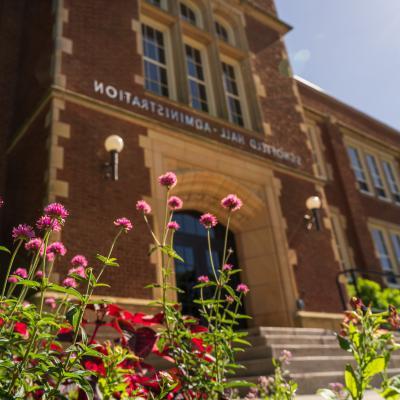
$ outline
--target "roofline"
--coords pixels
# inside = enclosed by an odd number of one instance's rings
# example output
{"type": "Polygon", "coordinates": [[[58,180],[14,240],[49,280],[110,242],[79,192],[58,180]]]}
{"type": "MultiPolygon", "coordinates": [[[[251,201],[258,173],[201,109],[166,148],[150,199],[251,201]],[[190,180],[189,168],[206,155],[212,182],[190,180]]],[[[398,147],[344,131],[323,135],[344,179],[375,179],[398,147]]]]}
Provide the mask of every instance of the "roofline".
{"type": "MultiPolygon", "coordinates": [[[[355,107],[343,102],[335,97],[326,93],[324,90],[320,90],[316,89],[317,86],[312,83],[307,84],[305,79],[299,77],[293,76],[299,86],[327,100],[331,103],[338,105],[346,109],[352,113],[357,115],[361,117],[367,122],[371,122],[381,127],[386,130],[396,134],[396,135],[400,135],[400,130],[397,129],[373,117],[366,113],[355,108],[355,107]]],[[[308,107],[304,104],[305,108],[308,107]]]]}

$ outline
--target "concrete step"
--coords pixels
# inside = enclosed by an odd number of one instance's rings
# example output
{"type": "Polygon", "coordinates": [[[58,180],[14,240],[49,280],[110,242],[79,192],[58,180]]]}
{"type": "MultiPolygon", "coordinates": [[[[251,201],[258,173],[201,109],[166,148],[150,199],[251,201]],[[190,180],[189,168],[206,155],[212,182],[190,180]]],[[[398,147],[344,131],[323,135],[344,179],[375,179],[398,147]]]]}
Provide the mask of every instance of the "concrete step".
{"type": "Polygon", "coordinates": [[[333,335],[301,335],[299,334],[295,335],[271,334],[260,336],[250,336],[246,338],[253,346],[269,345],[280,344],[286,345],[287,344],[303,344],[307,345],[324,344],[337,344],[337,338],[333,335]]]}
{"type": "Polygon", "coordinates": [[[312,335],[321,336],[328,335],[332,335],[335,333],[331,330],[315,328],[309,328],[287,327],[255,327],[247,330],[249,336],[253,336],[276,335],[312,335]]]}

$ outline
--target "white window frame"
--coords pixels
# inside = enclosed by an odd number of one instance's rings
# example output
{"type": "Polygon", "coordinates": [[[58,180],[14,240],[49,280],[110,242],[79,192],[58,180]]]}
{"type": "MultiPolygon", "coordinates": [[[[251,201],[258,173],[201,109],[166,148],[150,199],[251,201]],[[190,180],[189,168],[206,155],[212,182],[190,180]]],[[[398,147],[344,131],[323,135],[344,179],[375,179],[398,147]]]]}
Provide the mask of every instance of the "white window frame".
{"type": "Polygon", "coordinates": [[[389,160],[384,158],[381,159],[382,170],[388,186],[389,192],[394,202],[398,205],[400,205],[400,189],[399,178],[397,172],[396,164],[389,160]],[[388,166],[390,173],[385,166],[386,164],[388,166]],[[397,200],[395,196],[399,196],[397,200]]]}
{"type": "MultiPolygon", "coordinates": [[[[241,106],[244,125],[242,128],[251,129],[251,121],[248,106],[247,98],[246,93],[240,62],[225,55],[221,53],[220,58],[221,63],[225,63],[233,67],[235,75],[236,83],[238,88],[239,96],[230,95],[233,97],[239,100],[241,106]]],[[[229,121],[234,124],[231,120],[229,109],[228,101],[227,99],[228,95],[224,87],[224,95],[228,113],[229,121]]],[[[235,124],[235,125],[240,127],[239,125],[235,124]]],[[[223,75],[221,78],[223,79],[223,75]]],[[[222,70],[222,64],[221,67],[222,70]]]]}
{"type": "Polygon", "coordinates": [[[379,199],[386,201],[391,201],[384,180],[382,172],[380,168],[380,163],[375,155],[368,151],[365,151],[365,157],[366,163],[371,179],[375,193],[379,199]],[[380,194],[379,191],[381,191],[385,194],[380,194]]]}
{"type": "Polygon", "coordinates": [[[211,73],[207,48],[203,45],[185,36],[184,38],[183,36],[184,54],[185,59],[184,59],[188,84],[189,105],[193,110],[205,113],[216,117],[216,108],[214,94],[212,87],[213,87],[211,80],[211,73]],[[186,51],[185,46],[187,45],[200,51],[200,54],[202,62],[204,78],[204,82],[199,81],[200,83],[204,83],[207,97],[208,111],[199,110],[192,107],[190,99],[191,95],[190,91],[189,82],[190,79],[196,81],[196,78],[189,76],[189,71],[187,70],[187,66],[186,51]]]}
{"type": "MultiPolygon", "coordinates": [[[[168,97],[160,95],[156,93],[149,91],[148,92],[154,95],[175,100],[177,99],[176,83],[175,79],[174,68],[174,62],[171,50],[172,46],[171,34],[168,26],[155,22],[153,19],[143,16],[140,19],[141,25],[145,25],[162,32],[164,39],[164,49],[165,53],[166,61],[165,67],[167,71],[168,87],[169,95],[168,97]]],[[[144,63],[147,58],[145,57],[143,48],[142,54],[143,52],[142,60],[144,79],[146,79],[145,74],[145,70],[144,63]]],[[[142,26],[140,32],[141,37],[140,38],[142,47],[143,47],[142,26]]],[[[150,59],[147,61],[157,64],[157,61],[150,59]]]]}
{"type": "Polygon", "coordinates": [[[360,148],[352,143],[347,143],[346,147],[351,167],[354,173],[355,178],[357,183],[358,190],[362,193],[373,196],[371,195],[375,194],[371,190],[373,186],[369,178],[362,151],[361,152],[360,148]],[[354,165],[352,159],[350,155],[350,149],[354,150],[356,154],[356,157],[359,162],[359,166],[354,165]],[[366,184],[368,188],[368,191],[360,187],[359,182],[362,182],[366,184]],[[360,174],[360,177],[363,177],[363,179],[359,179],[357,176],[357,170],[360,174]]]}
{"type": "Polygon", "coordinates": [[[327,169],[324,157],[323,150],[323,145],[321,137],[321,133],[320,129],[314,121],[306,120],[307,126],[307,131],[310,142],[312,149],[312,156],[315,166],[316,164],[315,172],[314,170],[316,176],[323,179],[327,179],[328,177],[327,169]]]}
{"type": "Polygon", "coordinates": [[[338,258],[342,269],[343,270],[354,268],[354,264],[347,238],[346,236],[344,224],[342,222],[343,217],[338,210],[334,209],[331,206],[330,211],[331,222],[332,228],[332,232],[335,246],[336,246],[338,258]]]}

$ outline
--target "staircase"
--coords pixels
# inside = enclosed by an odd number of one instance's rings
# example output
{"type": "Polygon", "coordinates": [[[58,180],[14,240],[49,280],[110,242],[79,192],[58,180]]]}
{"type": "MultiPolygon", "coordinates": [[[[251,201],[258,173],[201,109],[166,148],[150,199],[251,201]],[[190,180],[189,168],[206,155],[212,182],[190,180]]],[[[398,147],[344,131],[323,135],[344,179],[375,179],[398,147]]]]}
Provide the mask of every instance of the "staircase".
{"type": "MultiPolygon", "coordinates": [[[[247,339],[253,346],[238,354],[237,361],[246,368],[239,370],[235,378],[255,382],[259,376],[264,376],[273,374],[272,357],[278,358],[284,349],[289,350],[293,356],[287,368],[290,372],[290,377],[298,383],[298,394],[313,394],[320,388],[326,388],[332,382],[343,382],[343,373],[345,365],[353,360],[350,354],[341,349],[333,332],[328,330],[313,328],[293,328],[260,327],[250,329],[247,339]]],[[[400,374],[400,355],[393,355],[388,373],[393,374],[400,374]]]]}

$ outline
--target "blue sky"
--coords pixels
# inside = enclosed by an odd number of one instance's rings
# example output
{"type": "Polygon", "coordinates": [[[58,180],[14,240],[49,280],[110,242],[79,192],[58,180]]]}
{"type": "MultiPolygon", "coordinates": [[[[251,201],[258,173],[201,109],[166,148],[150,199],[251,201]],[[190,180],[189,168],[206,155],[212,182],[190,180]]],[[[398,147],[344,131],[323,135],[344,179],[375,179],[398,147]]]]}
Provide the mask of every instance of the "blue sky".
{"type": "Polygon", "coordinates": [[[294,73],[312,82],[334,97],[400,130],[400,0],[276,0],[279,15],[281,19],[293,26],[293,30],[285,36],[285,40],[294,73]]]}

